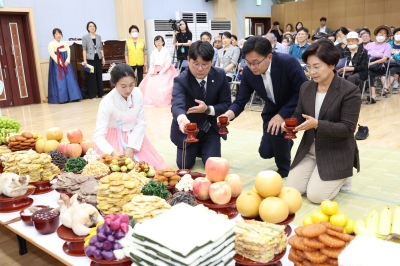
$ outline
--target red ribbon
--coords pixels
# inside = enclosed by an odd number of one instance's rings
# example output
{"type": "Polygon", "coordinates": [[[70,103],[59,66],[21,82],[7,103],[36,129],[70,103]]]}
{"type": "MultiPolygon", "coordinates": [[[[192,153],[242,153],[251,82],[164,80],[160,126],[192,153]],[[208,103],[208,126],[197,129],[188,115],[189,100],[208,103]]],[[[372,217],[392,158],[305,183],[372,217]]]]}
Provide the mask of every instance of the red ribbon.
{"type": "Polygon", "coordinates": [[[58,67],[59,77],[61,81],[62,79],[62,72],[61,68],[63,68],[66,75],[67,73],[68,75],[68,71],[67,68],[65,64],[65,62],[59,50],[62,48],[64,48],[63,44],[62,46],[57,47],[57,59],[58,67]]]}

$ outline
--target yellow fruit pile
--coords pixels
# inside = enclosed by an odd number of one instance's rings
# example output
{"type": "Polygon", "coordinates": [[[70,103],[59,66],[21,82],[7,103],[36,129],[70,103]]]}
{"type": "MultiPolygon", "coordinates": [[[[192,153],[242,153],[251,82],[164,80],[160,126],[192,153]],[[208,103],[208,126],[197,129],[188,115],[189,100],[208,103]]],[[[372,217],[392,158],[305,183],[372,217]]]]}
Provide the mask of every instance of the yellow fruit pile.
{"type": "Polygon", "coordinates": [[[320,205],[320,211],[313,212],[311,216],[306,217],[303,221],[303,225],[316,224],[322,222],[320,221],[328,222],[335,226],[340,226],[344,228],[344,233],[350,234],[354,233],[354,228],[355,224],[354,220],[350,219],[344,214],[339,212],[339,206],[335,201],[325,200],[320,205]]]}
{"type": "Polygon", "coordinates": [[[255,179],[255,186],[249,191],[242,192],[236,200],[236,206],[238,211],[243,217],[250,218],[255,218],[260,217],[264,222],[273,223],[280,223],[287,219],[289,215],[296,213],[302,207],[302,197],[297,189],[289,187],[283,187],[282,177],[278,173],[269,170],[258,173],[255,179]]]}

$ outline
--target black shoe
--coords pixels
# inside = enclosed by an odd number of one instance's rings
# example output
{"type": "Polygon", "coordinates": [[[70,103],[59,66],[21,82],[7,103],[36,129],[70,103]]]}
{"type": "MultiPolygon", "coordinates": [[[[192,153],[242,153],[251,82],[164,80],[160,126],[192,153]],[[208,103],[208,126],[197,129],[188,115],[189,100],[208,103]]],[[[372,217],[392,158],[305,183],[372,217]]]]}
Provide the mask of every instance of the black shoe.
{"type": "Polygon", "coordinates": [[[367,138],[369,135],[369,131],[368,127],[359,125],[358,131],[355,136],[355,139],[358,140],[363,140],[367,139],[367,138]]]}
{"type": "Polygon", "coordinates": [[[376,101],[375,97],[373,97],[367,96],[367,101],[371,103],[371,104],[375,104],[376,102],[376,101]]]}

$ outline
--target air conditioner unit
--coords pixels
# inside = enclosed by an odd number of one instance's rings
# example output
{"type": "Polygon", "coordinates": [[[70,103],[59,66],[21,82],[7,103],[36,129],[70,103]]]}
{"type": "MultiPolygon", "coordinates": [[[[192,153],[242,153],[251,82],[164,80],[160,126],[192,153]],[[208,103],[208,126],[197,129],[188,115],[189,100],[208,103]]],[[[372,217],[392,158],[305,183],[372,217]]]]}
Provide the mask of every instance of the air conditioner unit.
{"type": "Polygon", "coordinates": [[[171,25],[173,24],[168,21],[170,20],[158,20],[152,19],[150,20],[145,20],[146,44],[146,45],[148,52],[148,60],[150,60],[150,58],[152,51],[156,48],[154,44],[154,38],[158,35],[162,36],[163,37],[165,41],[165,45],[164,47],[170,51],[171,55],[172,58],[173,56],[175,47],[173,44],[173,31],[171,25]]]}
{"type": "Polygon", "coordinates": [[[223,32],[227,31],[231,33],[232,33],[232,21],[230,20],[209,20],[209,32],[211,33],[213,38],[218,35],[222,35],[223,32]]]}
{"type": "Polygon", "coordinates": [[[208,12],[196,12],[195,16],[196,18],[196,33],[197,34],[193,35],[193,40],[201,40],[200,36],[202,32],[208,31],[209,29],[208,16],[208,12]]]}

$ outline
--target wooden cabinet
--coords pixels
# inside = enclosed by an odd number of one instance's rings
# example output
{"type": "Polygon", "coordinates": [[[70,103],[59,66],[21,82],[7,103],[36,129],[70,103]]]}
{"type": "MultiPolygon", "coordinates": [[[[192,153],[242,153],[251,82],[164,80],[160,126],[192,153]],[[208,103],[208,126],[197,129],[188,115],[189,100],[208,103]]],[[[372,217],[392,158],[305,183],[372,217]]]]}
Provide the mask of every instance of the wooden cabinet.
{"type": "MultiPolygon", "coordinates": [[[[103,42],[103,49],[106,63],[103,67],[103,73],[106,73],[112,63],[118,64],[121,63],[125,63],[125,54],[124,56],[125,48],[125,40],[108,40],[103,42]]],[[[70,47],[71,51],[71,55],[70,62],[74,70],[75,75],[78,81],[79,87],[86,87],[85,73],[82,69],[83,56],[82,51],[82,45],[78,43],[73,43],[70,47]]],[[[109,81],[104,81],[103,88],[110,88],[109,81]]]]}

